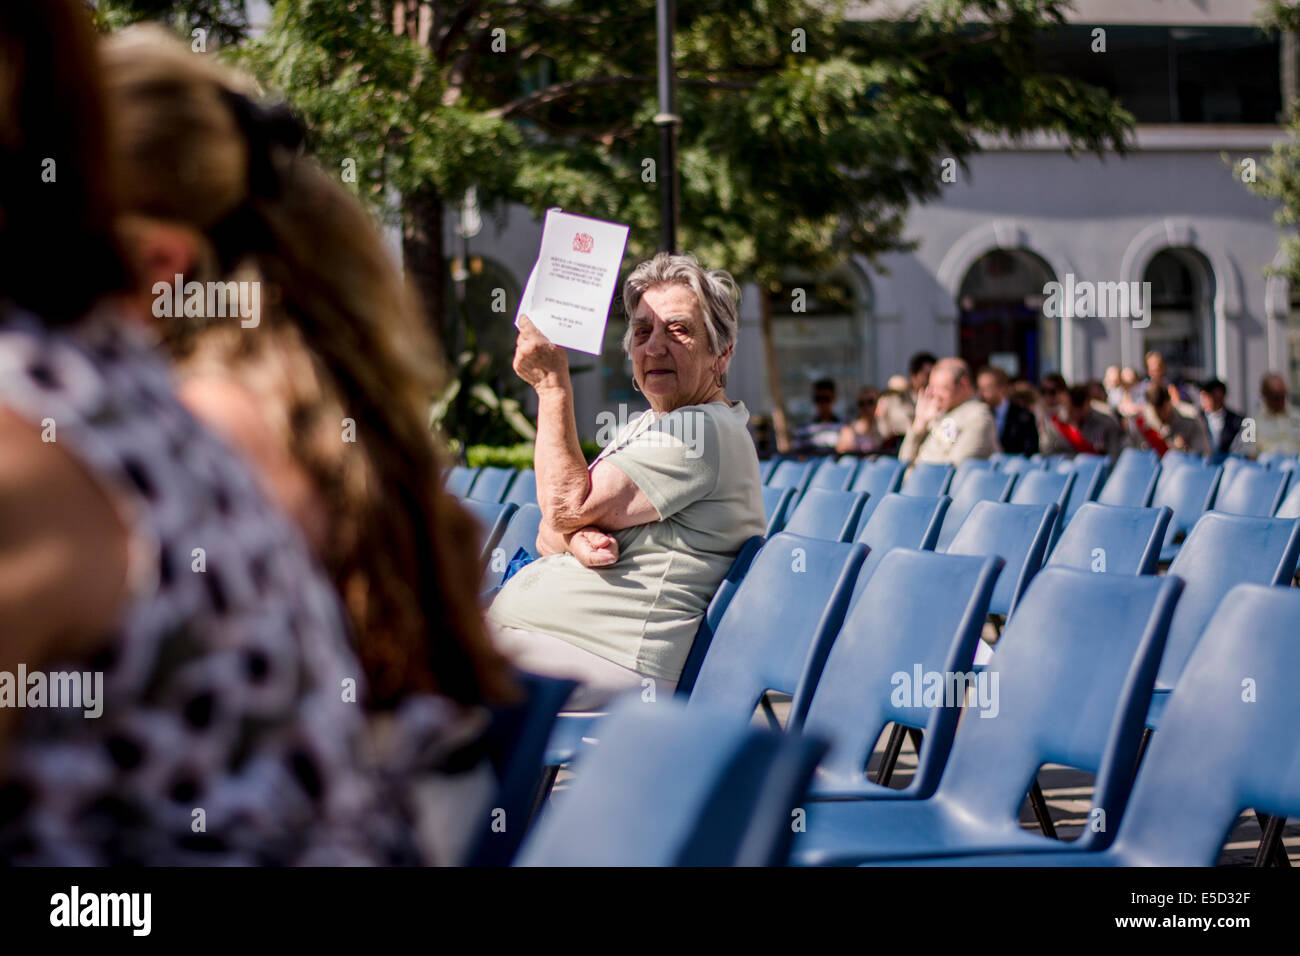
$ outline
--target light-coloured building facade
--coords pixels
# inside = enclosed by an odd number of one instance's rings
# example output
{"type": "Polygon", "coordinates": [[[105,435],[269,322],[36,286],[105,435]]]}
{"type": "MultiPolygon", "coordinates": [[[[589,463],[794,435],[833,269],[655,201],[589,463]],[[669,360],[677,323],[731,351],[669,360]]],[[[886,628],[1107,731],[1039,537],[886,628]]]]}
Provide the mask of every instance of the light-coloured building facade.
{"type": "MultiPolygon", "coordinates": [[[[884,256],[878,269],[863,261],[848,261],[832,279],[847,295],[849,307],[816,306],[776,316],[777,354],[789,412],[795,421],[810,412],[810,383],[827,376],[840,383],[840,413],[848,414],[858,385],[882,385],[918,351],[960,355],[977,365],[992,363],[1031,381],[1058,369],[1070,382],[1099,378],[1110,365],[1142,367],[1143,353],[1154,348],[1165,354],[1175,379],[1220,378],[1229,385],[1229,405],[1248,413],[1256,409],[1258,380],[1268,370],[1283,371],[1300,393],[1300,320],[1286,282],[1265,273],[1279,259],[1273,204],[1252,194],[1243,184],[1284,131],[1279,121],[1294,86],[1294,46],[1256,30],[1257,4],[1248,0],[1078,0],[1070,27],[1043,51],[1080,78],[1110,86],[1139,120],[1133,150],[1124,157],[1071,156],[1046,136],[1015,144],[992,141],[947,183],[940,198],[911,210],[906,235],[920,241],[915,251],[884,256]],[[1107,49],[1096,50],[1099,29],[1107,49]]],[[[601,411],[644,407],[632,392],[616,309],[601,359],[572,353],[579,430],[594,437],[601,411]]],[[[470,248],[485,263],[483,281],[504,287],[515,302],[537,249],[541,225],[524,209],[512,208],[498,221],[488,220],[470,248]]],[[[741,302],[742,328],[727,391],[757,414],[771,410],[759,336],[757,301],[750,288],[741,302]]],[[[855,7],[856,17],[880,15],[880,3],[855,7]]],[[[501,341],[507,348],[514,331],[507,324],[501,341]]]]}

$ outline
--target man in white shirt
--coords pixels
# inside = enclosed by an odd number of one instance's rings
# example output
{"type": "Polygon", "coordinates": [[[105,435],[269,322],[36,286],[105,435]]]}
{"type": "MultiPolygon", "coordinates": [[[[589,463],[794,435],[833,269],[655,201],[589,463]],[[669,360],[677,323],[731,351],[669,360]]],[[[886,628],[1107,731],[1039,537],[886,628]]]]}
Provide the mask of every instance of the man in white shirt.
{"type": "Polygon", "coordinates": [[[1245,446],[1253,457],[1266,451],[1286,455],[1300,454],[1300,415],[1289,406],[1287,383],[1279,373],[1268,373],[1262,379],[1260,389],[1263,406],[1255,420],[1255,441],[1253,446],[1247,442],[1245,446]]]}
{"type": "Polygon", "coordinates": [[[962,359],[944,358],[932,368],[928,384],[917,406],[916,417],[902,444],[899,454],[900,461],[958,464],[967,458],[988,458],[998,450],[996,423],[992,411],[976,396],[970,368],[962,359]]]}

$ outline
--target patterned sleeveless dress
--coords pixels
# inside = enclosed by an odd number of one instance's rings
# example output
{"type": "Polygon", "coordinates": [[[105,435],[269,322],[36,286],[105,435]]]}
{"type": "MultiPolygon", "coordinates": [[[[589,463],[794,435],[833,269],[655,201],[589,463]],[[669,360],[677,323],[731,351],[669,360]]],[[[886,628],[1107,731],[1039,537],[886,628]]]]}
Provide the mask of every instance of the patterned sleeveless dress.
{"type": "Polygon", "coordinates": [[[128,600],[120,618],[91,659],[40,663],[44,672],[102,672],[102,716],[67,707],[22,710],[0,759],[0,863],[73,865],[350,864],[419,862],[403,811],[364,758],[363,675],[346,641],[345,622],[332,590],[295,529],[267,503],[248,468],[179,404],[168,369],[143,336],[100,311],[70,329],[47,330],[33,316],[0,304],[0,403],[52,436],[58,448],[83,463],[118,509],[132,537],[128,600]]]}

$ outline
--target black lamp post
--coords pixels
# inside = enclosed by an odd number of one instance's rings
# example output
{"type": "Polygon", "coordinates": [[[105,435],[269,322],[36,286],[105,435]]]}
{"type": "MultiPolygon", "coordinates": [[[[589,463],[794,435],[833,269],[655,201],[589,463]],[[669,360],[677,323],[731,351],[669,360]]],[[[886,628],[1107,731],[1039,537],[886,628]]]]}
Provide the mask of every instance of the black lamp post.
{"type": "Polygon", "coordinates": [[[675,0],[657,0],[657,16],[658,111],[653,121],[659,127],[660,146],[659,179],[661,207],[661,250],[676,252],[678,211],[677,190],[677,128],[682,120],[675,113],[675,75],[672,62],[673,34],[675,18],[675,0]]]}

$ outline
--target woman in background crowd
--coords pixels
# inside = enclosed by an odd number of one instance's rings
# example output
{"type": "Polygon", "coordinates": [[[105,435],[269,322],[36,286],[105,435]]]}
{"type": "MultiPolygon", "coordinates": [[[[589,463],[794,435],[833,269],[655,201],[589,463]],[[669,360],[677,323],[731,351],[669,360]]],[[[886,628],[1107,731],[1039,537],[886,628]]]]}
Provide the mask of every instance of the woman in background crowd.
{"type": "Polygon", "coordinates": [[[879,452],[884,444],[875,418],[879,395],[872,386],[864,386],[859,391],[857,401],[857,413],[854,419],[842,427],[836,449],[838,454],[856,454],[863,455],[879,452]]]}

